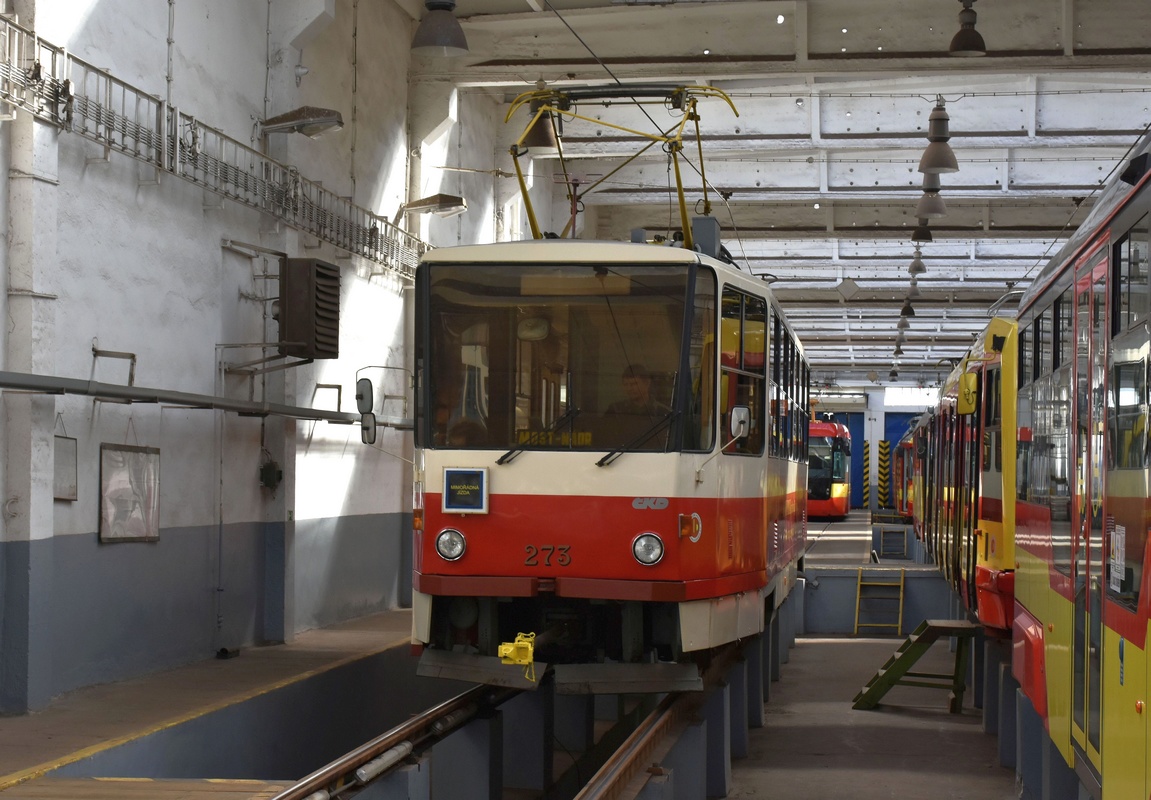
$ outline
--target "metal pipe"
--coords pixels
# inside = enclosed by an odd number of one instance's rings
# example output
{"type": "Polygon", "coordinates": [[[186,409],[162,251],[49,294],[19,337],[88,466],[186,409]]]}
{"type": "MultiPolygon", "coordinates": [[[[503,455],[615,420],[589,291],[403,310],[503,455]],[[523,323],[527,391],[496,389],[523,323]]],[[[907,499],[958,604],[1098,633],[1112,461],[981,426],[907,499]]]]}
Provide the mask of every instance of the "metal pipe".
{"type": "MultiPolygon", "coordinates": [[[[359,415],[276,403],[236,400],[218,396],[134,386],[127,386],[77,379],[14,372],[0,371],[0,390],[18,390],[38,393],[80,395],[112,400],[127,400],[131,402],[162,403],[178,406],[226,411],[252,416],[274,416],[310,420],[320,420],[338,424],[355,424],[359,422],[359,415]]],[[[411,426],[411,420],[390,416],[380,416],[379,421],[386,426],[402,428],[411,426]]]]}

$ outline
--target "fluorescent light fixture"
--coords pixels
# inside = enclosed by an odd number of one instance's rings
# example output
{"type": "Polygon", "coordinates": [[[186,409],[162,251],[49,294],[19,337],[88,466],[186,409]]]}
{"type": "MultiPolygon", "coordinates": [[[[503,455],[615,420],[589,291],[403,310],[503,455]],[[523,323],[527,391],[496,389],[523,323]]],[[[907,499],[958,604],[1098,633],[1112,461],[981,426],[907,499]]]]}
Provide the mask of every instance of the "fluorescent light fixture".
{"type": "Polygon", "coordinates": [[[304,106],[260,122],[261,134],[292,132],[300,133],[310,138],[315,138],[325,133],[341,129],[343,125],[342,115],[337,110],[308,106],[304,106]]]}

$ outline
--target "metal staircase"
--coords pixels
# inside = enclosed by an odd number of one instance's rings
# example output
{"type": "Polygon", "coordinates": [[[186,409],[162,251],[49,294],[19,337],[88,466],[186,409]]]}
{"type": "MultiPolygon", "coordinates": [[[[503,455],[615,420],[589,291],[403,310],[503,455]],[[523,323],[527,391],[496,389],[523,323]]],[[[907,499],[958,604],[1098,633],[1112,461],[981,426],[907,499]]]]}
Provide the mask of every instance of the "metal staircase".
{"type": "Polygon", "coordinates": [[[924,620],[853,699],[853,709],[872,710],[892,687],[899,685],[950,690],[949,712],[960,713],[962,706],[967,658],[972,639],[981,629],[980,625],[964,620],[924,620]],[[927,673],[910,671],[936,641],[944,637],[956,637],[956,645],[953,673],[927,673]]]}

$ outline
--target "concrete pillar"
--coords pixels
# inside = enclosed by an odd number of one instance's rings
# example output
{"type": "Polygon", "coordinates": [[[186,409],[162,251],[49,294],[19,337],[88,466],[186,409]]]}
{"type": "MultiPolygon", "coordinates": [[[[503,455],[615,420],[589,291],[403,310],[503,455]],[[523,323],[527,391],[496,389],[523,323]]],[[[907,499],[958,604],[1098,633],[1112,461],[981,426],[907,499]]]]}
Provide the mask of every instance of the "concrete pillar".
{"type": "Polygon", "coordinates": [[[1000,665],[1010,660],[1009,644],[1002,639],[988,639],[985,644],[982,664],[983,684],[983,707],[982,726],[985,733],[994,735],[998,733],[1000,698],[1001,700],[1000,665]]]}
{"type": "Polygon", "coordinates": [[[724,685],[711,693],[705,702],[703,716],[707,723],[706,750],[706,798],[722,798],[727,796],[731,786],[731,743],[730,702],[731,694],[729,685],[724,685]]]}
{"type": "Polygon", "coordinates": [[[577,754],[590,750],[594,743],[595,699],[593,695],[554,695],[554,733],[557,743],[561,749],[577,754]]]}
{"type": "Polygon", "coordinates": [[[527,789],[542,792],[552,785],[553,769],[554,713],[554,682],[548,680],[534,692],[523,692],[500,707],[504,718],[503,731],[503,785],[510,789],[527,789]]]}
{"type": "Polygon", "coordinates": [[[501,800],[503,779],[502,770],[503,717],[500,711],[489,711],[473,720],[435,745],[432,750],[432,786],[436,800],[501,800]]]}
{"type": "Polygon", "coordinates": [[[431,762],[428,757],[422,756],[409,763],[397,768],[373,782],[355,795],[359,800],[431,800],[431,762]]]}
{"type": "Polygon", "coordinates": [[[780,614],[778,608],[772,612],[770,620],[770,649],[771,653],[770,664],[770,681],[776,681],[780,680],[782,660],[781,651],[783,647],[781,632],[780,614]]]}
{"type": "Polygon", "coordinates": [[[644,786],[636,796],[637,800],[675,800],[674,774],[669,771],[658,775],[652,775],[644,786]]]}
{"type": "MultiPolygon", "coordinates": [[[[3,457],[0,461],[0,508],[4,516],[0,534],[0,628],[5,636],[0,657],[0,713],[20,713],[45,708],[54,693],[53,681],[51,608],[54,593],[53,518],[55,398],[5,392],[2,397],[0,439],[3,457]]],[[[3,364],[8,371],[55,375],[58,205],[58,131],[22,112],[2,126],[8,137],[6,261],[6,292],[0,299],[5,322],[3,364]]],[[[20,4],[34,15],[34,4],[20,4]]]]}
{"type": "Polygon", "coordinates": [[[1010,662],[999,662],[999,679],[998,752],[1000,765],[1013,770],[1016,766],[1017,728],[1016,707],[1019,685],[1012,675],[1010,662]]]}
{"type": "Polygon", "coordinates": [[[1080,783],[1074,769],[1068,765],[1048,735],[1044,734],[1042,738],[1041,754],[1042,764],[1042,797],[1046,800],[1078,800],[1080,792],[1080,783]]]}
{"type": "Polygon", "coordinates": [[[699,719],[690,724],[672,747],[663,763],[673,777],[676,798],[704,798],[707,790],[707,722],[703,719],[699,719]]]}
{"type": "Polygon", "coordinates": [[[765,724],[765,714],[766,688],[770,679],[765,673],[764,664],[764,645],[766,637],[762,634],[748,641],[744,649],[744,655],[747,660],[747,702],[748,724],[749,728],[762,728],[765,724]]]}
{"type": "Polygon", "coordinates": [[[795,605],[795,620],[794,631],[797,636],[806,633],[805,616],[805,611],[806,605],[805,601],[806,583],[806,578],[801,577],[797,579],[796,586],[789,599],[793,600],[795,605]]]}
{"type": "Polygon", "coordinates": [[[748,661],[741,659],[729,669],[730,706],[729,710],[731,759],[747,758],[749,748],[748,721],[748,661]]]}
{"type": "Polygon", "coordinates": [[[972,689],[972,698],[973,708],[982,709],[985,701],[984,670],[985,635],[981,630],[972,639],[970,644],[967,668],[968,676],[967,680],[972,689]]]}
{"type": "Polygon", "coordinates": [[[1045,735],[1042,720],[1021,688],[1016,690],[1016,760],[1015,771],[1017,785],[1021,785],[1025,791],[1022,797],[1042,798],[1043,772],[1042,742],[1045,735]]]}
{"type": "Polygon", "coordinates": [[[793,605],[790,594],[778,610],[777,616],[780,630],[779,639],[780,646],[779,659],[781,665],[789,662],[789,651],[794,641],[793,605]]]}

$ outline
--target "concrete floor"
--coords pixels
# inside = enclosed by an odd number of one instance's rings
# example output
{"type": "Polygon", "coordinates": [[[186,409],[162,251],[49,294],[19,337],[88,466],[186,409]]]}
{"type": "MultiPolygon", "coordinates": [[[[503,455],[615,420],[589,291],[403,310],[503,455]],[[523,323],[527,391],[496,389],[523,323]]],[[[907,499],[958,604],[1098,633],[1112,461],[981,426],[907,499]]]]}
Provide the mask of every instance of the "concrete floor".
{"type": "MultiPolygon", "coordinates": [[[[980,710],[972,708],[970,690],[961,714],[948,714],[946,691],[896,686],[874,711],[853,711],[852,698],[898,645],[896,639],[799,638],[782,670],[781,681],[772,684],[765,728],[750,731],[749,758],[733,762],[731,798],[785,797],[791,800],[926,798],[933,800],[1016,800],[1014,771],[999,766],[995,737],[982,732],[980,710]]],[[[949,671],[954,659],[943,640],[919,663],[929,672],[949,671]]]]}
{"type": "MultiPolygon", "coordinates": [[[[876,710],[858,711],[851,709],[853,697],[896,649],[903,639],[799,636],[779,680],[771,685],[765,728],[751,730],[748,758],[733,762],[730,798],[761,798],[874,800],[880,798],[947,800],[1017,800],[1014,771],[999,766],[996,738],[982,732],[982,711],[972,708],[972,692],[967,692],[962,714],[947,713],[947,691],[897,686],[890,691],[876,710]]],[[[823,566],[852,566],[867,562],[870,548],[869,516],[857,510],[846,521],[830,523],[812,522],[809,527],[807,564],[823,566]]],[[[943,673],[952,671],[954,659],[946,640],[937,643],[917,665],[917,671],[943,673]]]]}

